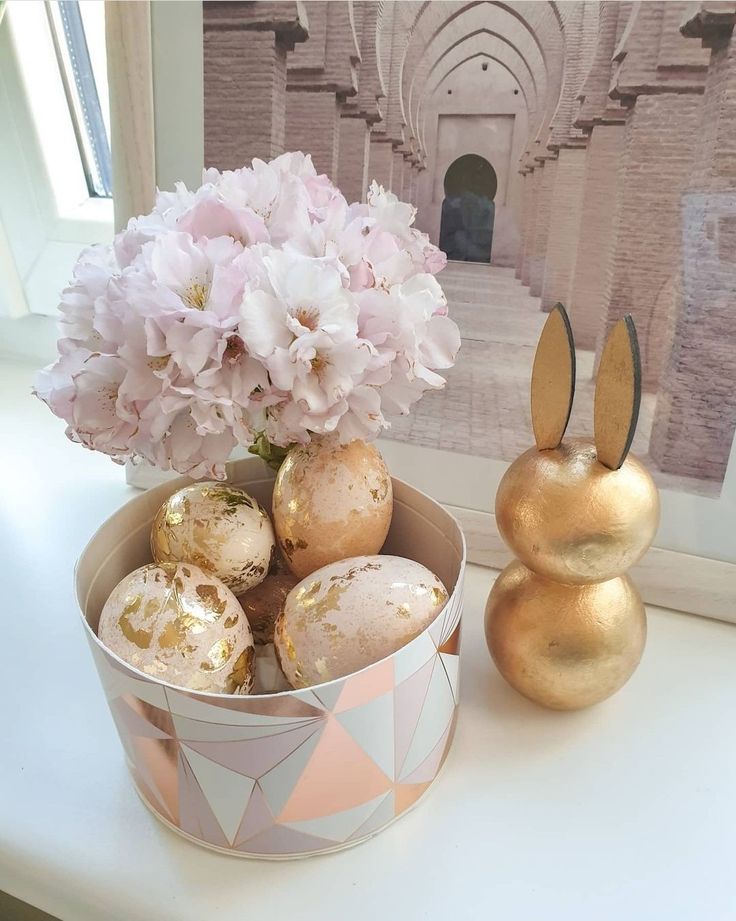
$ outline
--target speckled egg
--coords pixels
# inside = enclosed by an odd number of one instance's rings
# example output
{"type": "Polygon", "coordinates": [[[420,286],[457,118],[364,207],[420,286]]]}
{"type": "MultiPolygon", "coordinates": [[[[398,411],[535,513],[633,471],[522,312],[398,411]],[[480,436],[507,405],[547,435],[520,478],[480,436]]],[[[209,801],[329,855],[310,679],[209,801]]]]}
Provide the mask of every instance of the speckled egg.
{"type": "Polygon", "coordinates": [[[275,621],[284,606],[288,594],[299,580],[287,567],[281,556],[277,553],[269,573],[262,582],[237,597],[248,620],[256,646],[273,643],[275,621]]]}
{"type": "Polygon", "coordinates": [[[189,562],[213,573],[237,594],[261,583],[268,571],[275,545],[273,529],[267,513],[244,491],[225,484],[204,481],[175,492],[161,507],[154,520],[151,535],[151,547],[155,562],[189,562]]]}
{"type": "Polygon", "coordinates": [[[342,446],[331,438],[292,448],[279,470],[273,492],[273,521],[279,545],[291,570],[301,578],[329,563],[355,556],[377,554],[384,543],[391,522],[393,499],[391,478],[381,455],[374,445],[358,440],[342,446]]]}
{"type": "Polygon", "coordinates": [[[401,557],[372,555],[343,560],[324,567],[302,580],[290,593],[276,623],[275,646],[286,679],[296,688],[311,686],[350,674],[393,653],[413,639],[432,623],[449,598],[446,588],[430,570],[415,561],[401,557]]]}
{"type": "Polygon", "coordinates": [[[171,684],[199,691],[235,694],[248,694],[253,684],[254,664],[254,647],[250,627],[235,596],[220,580],[196,566],[186,563],[147,564],[124,578],[111,593],[101,613],[98,631],[99,639],[107,648],[134,667],[171,684]]]}

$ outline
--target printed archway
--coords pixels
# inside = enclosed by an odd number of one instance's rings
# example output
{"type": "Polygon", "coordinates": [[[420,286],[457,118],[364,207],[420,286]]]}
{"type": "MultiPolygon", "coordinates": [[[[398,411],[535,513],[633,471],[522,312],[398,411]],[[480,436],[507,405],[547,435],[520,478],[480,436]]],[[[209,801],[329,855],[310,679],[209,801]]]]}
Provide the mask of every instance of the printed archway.
{"type": "Polygon", "coordinates": [[[440,246],[451,260],[477,262],[490,262],[495,211],[494,200],[498,186],[498,178],[492,165],[484,158],[476,154],[466,154],[456,159],[447,170],[444,179],[444,199],[442,205],[440,232],[440,246]]]}

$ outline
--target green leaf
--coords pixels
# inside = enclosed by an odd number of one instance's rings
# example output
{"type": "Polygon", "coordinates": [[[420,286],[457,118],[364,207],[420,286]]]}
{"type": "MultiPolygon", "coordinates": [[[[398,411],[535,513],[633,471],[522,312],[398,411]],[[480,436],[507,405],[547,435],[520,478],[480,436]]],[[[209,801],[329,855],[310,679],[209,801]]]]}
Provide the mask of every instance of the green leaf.
{"type": "Polygon", "coordinates": [[[248,448],[249,452],[260,457],[268,466],[275,470],[279,469],[289,451],[293,445],[286,447],[281,447],[270,443],[264,432],[261,432],[257,434],[253,444],[248,448]]]}

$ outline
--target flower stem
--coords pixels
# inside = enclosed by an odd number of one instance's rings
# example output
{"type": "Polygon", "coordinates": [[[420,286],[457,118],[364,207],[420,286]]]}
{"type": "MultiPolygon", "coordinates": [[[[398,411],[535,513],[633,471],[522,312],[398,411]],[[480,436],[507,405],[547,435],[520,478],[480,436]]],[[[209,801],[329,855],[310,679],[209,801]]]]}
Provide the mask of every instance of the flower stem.
{"type": "Polygon", "coordinates": [[[264,432],[259,432],[256,436],[253,444],[249,446],[248,451],[253,454],[259,456],[270,467],[275,470],[279,469],[289,451],[293,445],[282,447],[271,444],[264,432]]]}

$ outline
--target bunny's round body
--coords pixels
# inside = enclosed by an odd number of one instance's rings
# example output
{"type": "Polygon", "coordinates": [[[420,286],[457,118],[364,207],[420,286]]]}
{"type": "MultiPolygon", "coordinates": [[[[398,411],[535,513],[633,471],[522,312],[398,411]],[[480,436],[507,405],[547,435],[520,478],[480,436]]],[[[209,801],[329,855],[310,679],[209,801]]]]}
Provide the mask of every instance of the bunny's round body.
{"type": "Polygon", "coordinates": [[[598,462],[595,445],[587,440],[573,439],[551,450],[530,449],[513,462],[504,475],[497,491],[495,507],[496,521],[502,537],[516,556],[530,569],[553,580],[574,584],[594,583],[611,579],[625,571],[642,557],[653,540],[659,520],[659,500],[656,487],[647,469],[630,454],[618,470],[610,470],[598,462]]]}
{"type": "Polygon", "coordinates": [[[582,586],[555,582],[533,572],[515,560],[496,579],[486,606],[485,625],[487,642],[499,671],[513,687],[527,697],[552,709],[578,709],[599,702],[617,691],[629,678],[639,663],[646,640],[646,619],[644,607],[635,586],[627,576],[582,586]]]}

